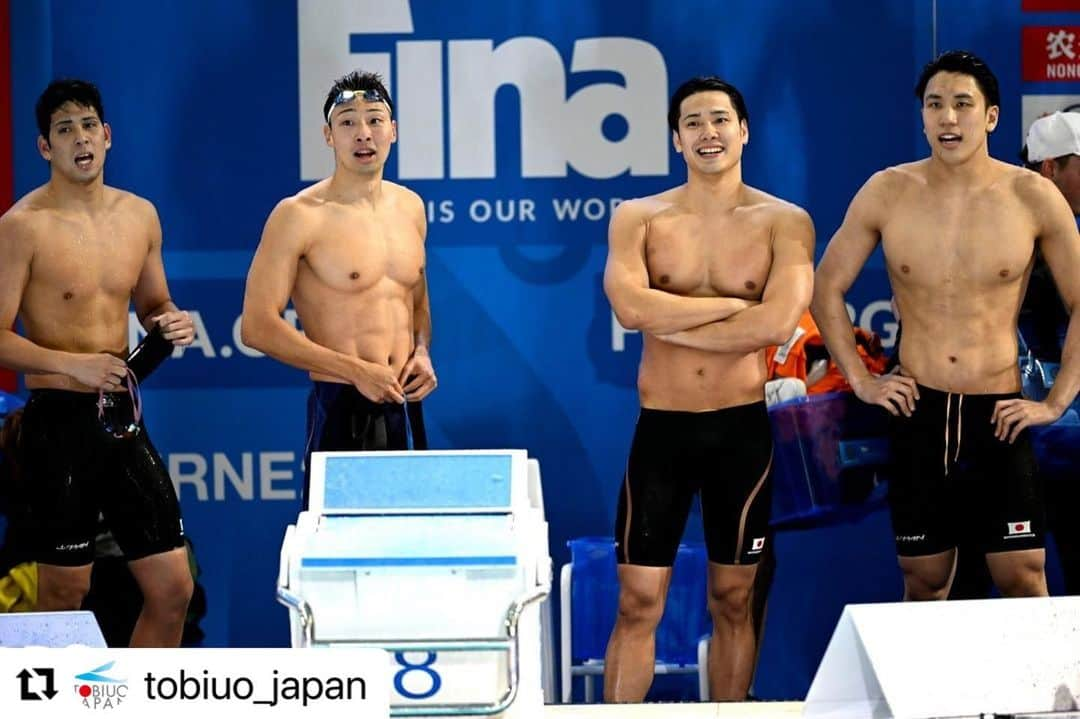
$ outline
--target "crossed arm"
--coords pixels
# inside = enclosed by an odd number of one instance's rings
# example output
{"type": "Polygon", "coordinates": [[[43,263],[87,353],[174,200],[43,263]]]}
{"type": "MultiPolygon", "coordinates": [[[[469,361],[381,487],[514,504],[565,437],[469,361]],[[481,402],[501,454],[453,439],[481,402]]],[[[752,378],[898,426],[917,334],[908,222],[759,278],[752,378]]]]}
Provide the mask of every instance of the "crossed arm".
{"type": "Polygon", "coordinates": [[[658,338],[669,343],[715,352],[743,353],[756,351],[771,345],[781,345],[789,339],[810,302],[813,284],[814,229],[809,215],[801,209],[784,210],[773,230],[773,259],[761,302],[722,319],[672,333],[658,333],[658,338]]]}
{"type": "Polygon", "coordinates": [[[625,328],[656,334],[670,334],[724,319],[755,304],[739,298],[709,297],[685,297],[650,288],[645,255],[645,242],[652,205],[646,200],[632,200],[620,204],[614,212],[609,229],[609,250],[604,276],[604,289],[619,322],[625,328]]]}

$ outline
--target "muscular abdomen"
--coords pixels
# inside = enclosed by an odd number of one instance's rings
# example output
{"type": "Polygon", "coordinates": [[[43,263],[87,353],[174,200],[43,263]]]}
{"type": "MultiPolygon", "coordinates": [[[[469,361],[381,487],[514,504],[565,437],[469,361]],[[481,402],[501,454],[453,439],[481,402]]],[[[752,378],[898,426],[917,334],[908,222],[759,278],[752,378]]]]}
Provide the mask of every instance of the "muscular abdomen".
{"type": "Polygon", "coordinates": [[[903,372],[915,378],[923,385],[944,391],[964,393],[1004,393],[1018,391],[1020,386],[1016,321],[1022,284],[1018,283],[979,293],[928,293],[922,297],[916,296],[918,290],[897,287],[897,301],[903,329],[900,350],[900,360],[903,372]]]}
{"type": "MultiPolygon", "coordinates": [[[[339,352],[400,371],[411,355],[413,347],[412,319],[413,307],[413,295],[411,290],[384,276],[369,287],[357,292],[343,292],[327,286],[310,277],[305,283],[301,274],[297,279],[293,300],[303,331],[314,342],[339,352]]],[[[321,381],[341,381],[341,378],[312,373],[311,378],[321,381]]]]}
{"type": "Polygon", "coordinates": [[[762,400],[764,396],[763,386],[766,379],[766,368],[763,350],[746,354],[716,353],[673,345],[646,334],[643,343],[643,351],[638,380],[639,395],[643,407],[658,409],[689,411],[703,411],[745,404],[762,400]]]}

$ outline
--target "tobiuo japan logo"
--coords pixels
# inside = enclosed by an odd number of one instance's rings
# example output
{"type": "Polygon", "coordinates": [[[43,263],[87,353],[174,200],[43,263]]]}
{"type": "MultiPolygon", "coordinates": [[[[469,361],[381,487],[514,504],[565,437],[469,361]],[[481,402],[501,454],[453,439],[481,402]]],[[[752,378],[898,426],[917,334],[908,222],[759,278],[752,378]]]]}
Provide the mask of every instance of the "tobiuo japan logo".
{"type": "Polygon", "coordinates": [[[110,710],[119,707],[126,700],[128,689],[127,680],[109,674],[114,670],[115,661],[111,661],[74,676],[74,689],[86,709],[97,710],[110,710]]]}
{"type": "MultiPolygon", "coordinates": [[[[321,130],[324,119],[318,114],[333,79],[356,67],[383,75],[395,102],[398,127],[397,162],[399,180],[496,178],[496,156],[517,151],[522,178],[566,178],[570,168],[588,178],[605,179],[626,173],[637,176],[667,176],[669,168],[667,120],[667,70],[663,56],[653,44],[632,37],[592,37],[575,39],[568,68],[553,42],[538,36],[509,37],[496,45],[493,39],[442,40],[436,37],[442,27],[416,29],[410,0],[298,0],[301,180],[317,180],[330,174],[334,167],[321,130]],[[520,104],[520,146],[496,148],[495,94],[506,85],[516,88],[520,104]],[[624,82],[593,81],[567,95],[568,73],[606,72],[619,74],[624,82]],[[389,45],[389,51],[371,52],[364,48],[389,45]],[[395,37],[380,42],[379,35],[395,37]]],[[[439,25],[468,17],[463,8],[450,15],[438,13],[439,25]]]]}

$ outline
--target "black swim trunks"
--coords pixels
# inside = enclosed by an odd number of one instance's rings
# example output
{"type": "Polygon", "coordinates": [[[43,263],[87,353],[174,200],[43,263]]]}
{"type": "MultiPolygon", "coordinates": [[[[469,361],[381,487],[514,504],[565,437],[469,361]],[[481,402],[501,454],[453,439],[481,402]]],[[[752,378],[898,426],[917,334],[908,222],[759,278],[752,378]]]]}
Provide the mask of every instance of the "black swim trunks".
{"type": "MultiPolygon", "coordinates": [[[[98,416],[98,396],[94,394],[48,389],[33,390],[25,407],[18,456],[20,470],[14,491],[12,523],[26,556],[42,563],[63,566],[79,566],[92,563],[100,513],[129,561],[184,547],[182,521],[175,489],[166,468],[141,422],[133,437],[118,439],[107,431],[98,416]]],[[[132,424],[134,411],[127,394],[107,394],[108,422],[116,428],[132,424]]]]}
{"type": "Polygon", "coordinates": [[[772,431],[764,401],[712,411],[694,412],[641,409],[618,502],[615,536],[618,563],[665,567],[672,566],[695,493],[700,492],[705,539],[710,562],[724,564],[756,564],[766,542],[771,506],[772,431]]]}
{"type": "Polygon", "coordinates": [[[897,551],[900,556],[922,556],[946,551],[957,546],[962,515],[969,515],[977,532],[976,542],[983,553],[1043,548],[1045,523],[1042,485],[1028,429],[1021,432],[1013,444],[994,438],[995,425],[990,422],[996,401],[1021,398],[1018,393],[971,395],[944,392],[919,385],[919,396],[912,417],[893,417],[890,425],[892,452],[889,499],[897,551]]]}
{"type": "Polygon", "coordinates": [[[427,441],[420,402],[410,402],[405,406],[394,403],[376,403],[366,398],[352,385],[330,382],[314,382],[308,399],[307,414],[307,439],[305,448],[303,502],[304,507],[308,507],[311,453],[317,451],[366,451],[427,449],[427,441]]]}

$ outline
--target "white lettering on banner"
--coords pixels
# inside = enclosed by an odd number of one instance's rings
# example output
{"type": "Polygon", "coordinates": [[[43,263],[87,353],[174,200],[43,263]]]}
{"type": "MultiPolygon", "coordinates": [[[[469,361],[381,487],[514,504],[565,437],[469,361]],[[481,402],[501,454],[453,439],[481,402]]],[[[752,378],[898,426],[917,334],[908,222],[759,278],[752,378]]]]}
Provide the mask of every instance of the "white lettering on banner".
{"type": "Polygon", "coordinates": [[[276,481],[281,480],[292,482],[294,474],[291,466],[295,460],[294,452],[261,452],[260,457],[260,498],[268,500],[292,500],[296,498],[296,492],[292,489],[275,489],[273,485],[276,481]],[[286,463],[290,466],[286,469],[274,469],[275,463],[286,463]]]}
{"type": "Polygon", "coordinates": [[[390,660],[386,651],[372,648],[335,647],[332,651],[297,651],[293,649],[112,649],[77,646],[56,649],[36,647],[0,649],[0,671],[6,676],[27,678],[11,680],[15,689],[0,691],[0,716],[72,717],[96,709],[112,716],[153,716],[157,719],[187,718],[194,712],[228,712],[235,715],[299,716],[304,709],[321,718],[375,719],[388,717],[392,681],[390,660]]]}
{"type": "Polygon", "coordinates": [[[1075,33],[1069,33],[1066,29],[1061,29],[1057,33],[1051,32],[1047,34],[1046,42],[1047,42],[1046,48],[1048,55],[1048,59],[1054,60],[1064,56],[1071,60],[1076,58],[1076,54],[1074,50],[1075,37],[1075,33]]]}
{"type": "MultiPolygon", "coordinates": [[[[533,197],[488,199],[477,198],[469,202],[466,215],[469,221],[479,224],[491,222],[506,223],[536,222],[538,202],[533,197]]],[[[606,221],[623,199],[618,197],[605,198],[599,197],[551,197],[550,202],[551,214],[546,216],[557,222],[575,222],[580,219],[592,222],[606,221]]],[[[459,217],[453,200],[429,200],[425,203],[428,224],[451,224],[459,217]]]]}
{"type": "Polygon", "coordinates": [[[170,453],[167,458],[167,466],[178,496],[183,500],[185,485],[193,487],[196,499],[201,502],[211,501],[211,494],[207,479],[207,472],[212,473],[212,501],[223,501],[232,497],[245,501],[295,500],[298,491],[291,487],[297,475],[295,452],[258,452],[258,476],[255,475],[255,453],[247,452],[240,453],[239,466],[224,452],[213,452],[209,463],[202,453],[170,453]]]}
{"type": "Polygon", "coordinates": [[[515,88],[520,106],[520,168],[524,178],[566,177],[570,167],[586,177],[603,180],[628,172],[636,177],[668,175],[667,68],[659,49],[644,40],[624,37],[585,38],[574,41],[569,73],[604,71],[620,74],[623,83],[592,82],[566,97],[567,69],[555,45],[539,37],[513,37],[495,45],[493,40],[401,40],[393,43],[393,52],[350,53],[351,35],[414,34],[409,0],[298,0],[301,180],[318,180],[333,172],[332,156],[323,139],[321,109],[330,80],[358,67],[383,74],[397,99],[398,179],[444,179],[447,160],[444,133],[449,133],[449,178],[496,178],[495,96],[503,87],[515,88]],[[622,116],[628,129],[620,139],[609,139],[603,131],[603,122],[610,116],[622,116]],[[442,106],[445,87],[448,107],[442,106]],[[442,63],[446,44],[446,68],[442,63]]]}
{"type": "Polygon", "coordinates": [[[245,452],[241,454],[242,471],[238,474],[225,453],[213,453],[214,498],[219,500],[224,497],[225,480],[228,479],[240,498],[246,500],[254,499],[254,483],[252,453],[245,452]]]}
{"type": "Polygon", "coordinates": [[[182,496],[182,485],[189,484],[194,485],[198,501],[208,501],[208,493],[205,478],[208,464],[202,455],[193,453],[171,453],[167,460],[169,471],[178,497],[182,496]],[[190,466],[190,471],[184,471],[190,466]]]}
{"type": "MultiPolygon", "coordinates": [[[[860,314],[856,312],[855,307],[848,303],[846,307],[849,317],[854,325],[857,315],[859,319],[857,326],[868,332],[876,332],[881,339],[882,347],[886,349],[892,348],[896,342],[899,325],[895,320],[882,322],[880,329],[874,327],[879,315],[886,313],[892,318],[892,309],[890,300],[879,300],[868,303],[860,314]]],[[[629,330],[621,326],[612,310],[611,315],[611,348],[613,352],[625,352],[626,344],[625,339],[627,335],[636,334],[637,330],[629,330]]]]}
{"type": "MultiPolygon", "coordinates": [[[[232,346],[226,345],[215,346],[199,311],[189,310],[196,332],[195,342],[187,347],[180,346],[174,347],[172,358],[182,358],[185,349],[199,348],[207,358],[221,357],[226,359],[232,355],[232,346]]],[[[240,337],[241,316],[237,316],[232,323],[232,342],[242,355],[255,358],[263,358],[264,354],[243,344],[240,337]]],[[[129,347],[134,348],[147,333],[139,321],[135,312],[130,312],[129,317],[128,335],[129,347]]],[[[302,333],[296,310],[290,307],[283,314],[284,320],[302,333]]]]}
{"type": "Polygon", "coordinates": [[[429,200],[426,202],[427,210],[427,220],[430,225],[436,223],[443,224],[452,223],[456,217],[452,199],[439,201],[429,200]]]}
{"type": "Polygon", "coordinates": [[[624,200],[620,198],[609,198],[606,202],[599,198],[592,197],[584,200],[580,198],[552,198],[552,207],[557,220],[561,222],[568,219],[572,221],[577,220],[579,213],[587,219],[593,221],[605,219],[624,200]]]}
{"type": "Polygon", "coordinates": [[[518,200],[512,199],[504,200],[500,199],[492,202],[482,199],[473,200],[469,207],[469,218],[475,223],[484,223],[492,219],[502,223],[515,222],[535,221],[535,202],[527,198],[518,200]]]}
{"type": "Polygon", "coordinates": [[[1080,65],[1069,63],[1048,63],[1046,67],[1046,75],[1048,79],[1075,79],[1080,78],[1080,65]]]}

